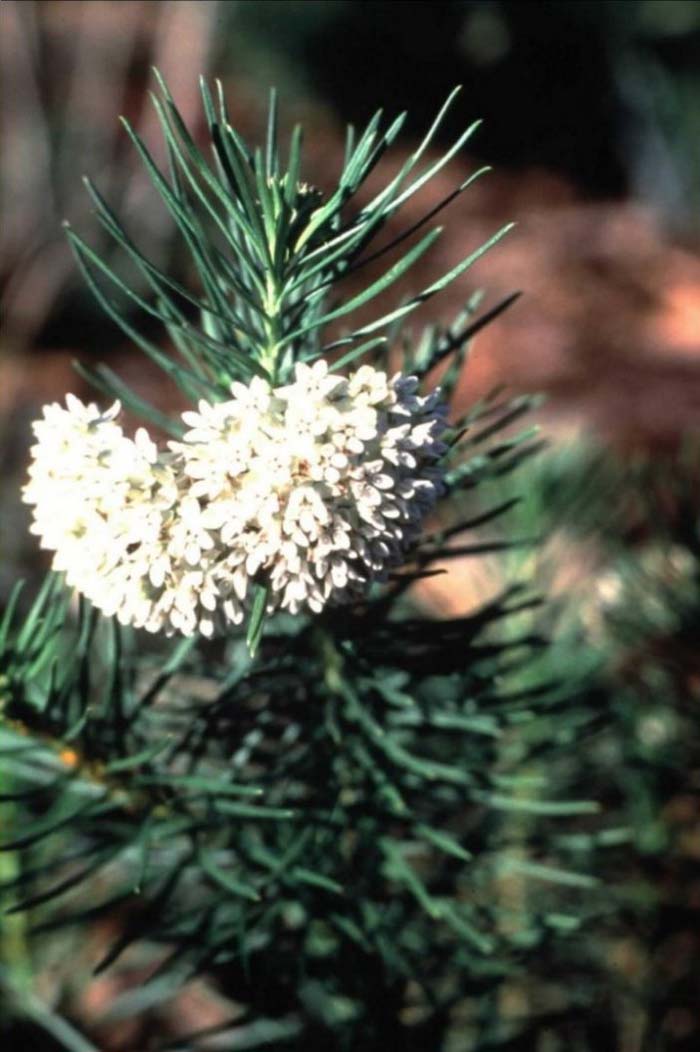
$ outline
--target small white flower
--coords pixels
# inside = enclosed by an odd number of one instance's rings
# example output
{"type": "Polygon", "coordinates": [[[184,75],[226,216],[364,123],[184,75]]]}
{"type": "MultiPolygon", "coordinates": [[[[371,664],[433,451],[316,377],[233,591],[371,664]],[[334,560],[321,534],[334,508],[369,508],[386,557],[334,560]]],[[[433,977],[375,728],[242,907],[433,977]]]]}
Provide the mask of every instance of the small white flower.
{"type": "Polygon", "coordinates": [[[32,529],[55,555],[53,564],[100,609],[150,631],[212,634],[218,624],[243,622],[255,580],[269,583],[268,610],[314,610],[361,596],[374,579],[383,579],[418,535],[422,520],[441,492],[445,409],[437,392],[420,397],[416,378],[388,375],[365,364],[348,378],[330,373],[324,360],[311,365],[297,364],[293,383],[274,389],[263,379],[231,386],[232,399],[215,405],[201,400],[197,410],[182,414],[189,431],[162,453],[142,428],[130,440],[115,422],[120,403],[104,413],[67,395],[67,408],[48,406],[34,428],[37,439],[23,500],[35,507],[32,529]]]}
{"type": "Polygon", "coordinates": [[[217,543],[237,565],[235,593],[243,601],[250,591],[244,580],[258,574],[271,585],[270,611],[280,607],[295,612],[305,606],[318,611],[328,602],[343,602],[362,594],[371,580],[381,577],[398,562],[417,535],[421,521],[439,494],[441,471],[437,464],[445,449],[440,440],[446,415],[437,397],[416,395],[417,381],[364,366],[348,378],[328,373],[325,361],[297,365],[293,383],[272,390],[258,379],[248,388],[232,385],[233,400],[185,417],[190,428],[182,442],[169,443],[195,493],[208,499],[204,518],[217,543]]]}

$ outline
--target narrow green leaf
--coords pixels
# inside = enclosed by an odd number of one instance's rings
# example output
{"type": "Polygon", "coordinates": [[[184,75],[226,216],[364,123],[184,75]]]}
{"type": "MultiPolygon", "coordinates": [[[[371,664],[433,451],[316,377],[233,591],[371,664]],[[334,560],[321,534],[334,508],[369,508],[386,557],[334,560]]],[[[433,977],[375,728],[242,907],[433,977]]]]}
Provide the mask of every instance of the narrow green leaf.
{"type": "MultiPolygon", "coordinates": [[[[365,207],[364,211],[374,211],[376,207],[388,198],[392,198],[395,204],[395,193],[407,175],[416,165],[428,148],[456,97],[462,91],[461,86],[456,86],[450,93],[418,147],[410,156],[396,177],[365,207]]],[[[467,132],[462,138],[466,141],[467,132]]],[[[475,130],[474,124],[469,131],[475,130]]]]}
{"type": "Polygon", "coordinates": [[[106,802],[100,804],[90,800],[68,814],[61,813],[57,816],[49,816],[23,826],[23,833],[11,840],[0,843],[0,851],[9,851],[27,847],[50,836],[74,822],[82,820],[90,816],[95,816],[111,808],[113,804],[106,802]]]}
{"type": "Polygon", "coordinates": [[[499,872],[504,873],[516,872],[530,878],[538,879],[564,886],[588,889],[596,887],[600,881],[591,876],[560,869],[559,867],[538,863],[514,856],[505,856],[499,860],[498,865],[499,872]]]}
{"type": "Polygon", "coordinates": [[[471,944],[483,954],[491,954],[495,948],[494,940],[476,929],[464,918],[464,907],[459,907],[455,904],[441,900],[442,917],[458,935],[471,944]]]}
{"type": "Polygon", "coordinates": [[[211,170],[192,139],[178,112],[171,102],[165,109],[157,97],[152,96],[152,100],[162,127],[163,133],[175,156],[191,190],[197,198],[226,240],[231,241],[231,235],[223,216],[224,214],[247,233],[251,234],[255,232],[255,222],[245,221],[240,210],[236,205],[236,200],[221,183],[211,170]],[[223,208],[214,206],[202,187],[201,178],[223,208]],[[190,164],[183,151],[183,146],[189,156],[190,164]]]}
{"type": "Polygon", "coordinates": [[[105,774],[110,775],[126,771],[132,770],[137,767],[148,764],[157,756],[167,749],[171,748],[173,743],[168,740],[155,743],[129,756],[111,761],[105,765],[105,774]]]}
{"type": "Polygon", "coordinates": [[[440,345],[436,349],[430,360],[417,371],[419,376],[424,376],[453,352],[461,347],[474,337],[478,332],[489,324],[504,312],[520,298],[521,292],[515,292],[506,297],[474,322],[468,325],[459,333],[451,336],[440,345]]]}
{"type": "Polygon", "coordinates": [[[354,942],[361,946],[367,952],[371,952],[371,945],[358,925],[350,918],[337,913],[331,913],[328,918],[331,923],[354,942]]]}
{"type": "MultiPolygon", "coordinates": [[[[435,162],[401,194],[390,202],[387,208],[387,212],[394,213],[408,199],[412,196],[441,170],[459,151],[478,128],[483,121],[477,120],[471,124],[450,149],[435,162]]],[[[373,203],[371,202],[368,208],[373,208],[373,203]]]]}
{"type": "Polygon", "coordinates": [[[19,597],[25,582],[22,580],[16,583],[11,592],[6,605],[0,625],[0,654],[2,654],[5,648],[19,597]]]}
{"type": "Polygon", "coordinates": [[[296,253],[300,252],[320,227],[329,221],[333,215],[337,213],[352,193],[365,169],[367,157],[376,137],[376,132],[382,117],[382,110],[375,113],[346,163],[342,172],[338,188],[331,196],[328,201],[313,213],[308,224],[299,236],[294,249],[296,253]]]}
{"type": "Polygon", "coordinates": [[[208,390],[212,392],[212,385],[204,381],[198,376],[174,362],[155,344],[148,340],[134,327],[105,295],[95,280],[80,251],[77,248],[74,254],[79,268],[87,285],[104,311],[153,361],[160,366],[191,399],[195,400],[208,390]]]}
{"type": "Polygon", "coordinates": [[[419,302],[423,302],[447,286],[463,273],[484,254],[514,228],[515,223],[509,223],[504,226],[472,253],[436,282],[426,288],[419,298],[419,302]]]}
{"type": "Polygon", "coordinates": [[[350,684],[343,681],[339,685],[339,689],[348,703],[348,716],[354,722],[358,722],[374,745],[381,749],[396,765],[423,779],[431,781],[435,780],[462,785],[471,784],[473,780],[468,772],[457,767],[432,760],[424,759],[408,751],[379,725],[362,704],[350,684]]]}
{"type": "Polygon", "coordinates": [[[303,141],[303,131],[301,125],[297,124],[293,129],[291,138],[288,163],[287,168],[287,180],[285,186],[285,197],[287,204],[291,207],[296,199],[297,193],[297,188],[300,180],[302,147],[303,141]]]}
{"type": "MultiPolygon", "coordinates": [[[[442,228],[438,227],[430,232],[404,256],[378,279],[361,292],[336,309],[331,311],[319,319],[289,335],[286,339],[290,340],[306,334],[311,330],[347,314],[360,307],[383,292],[407,272],[414,264],[432,245],[442,233],[442,228]]],[[[362,332],[366,332],[370,330],[366,328],[362,332]]]]}
{"type": "Polygon", "coordinates": [[[217,116],[212,96],[204,75],[200,74],[199,81],[200,92],[206,119],[210,131],[218,122],[217,116]]]}
{"type": "Polygon", "coordinates": [[[472,853],[463,848],[456,839],[444,831],[438,830],[423,824],[416,825],[416,834],[445,853],[464,861],[471,861],[473,857],[472,853]]]}
{"type": "Polygon", "coordinates": [[[257,651],[263,632],[269,590],[267,585],[256,584],[246,632],[246,641],[250,653],[253,657],[257,651]]]}
{"type": "Polygon", "coordinates": [[[475,530],[488,523],[503,516],[510,510],[521,502],[522,497],[514,497],[508,499],[484,512],[455,524],[448,528],[425,536],[421,544],[442,544],[447,540],[469,530],[475,530]]]}
{"type": "MultiPolygon", "coordinates": [[[[388,341],[385,335],[368,340],[341,356],[329,365],[329,371],[333,372],[344,368],[361,356],[377,348],[386,346],[388,341]]],[[[324,348],[323,354],[327,352],[328,348],[324,348]]]]}
{"type": "Polygon", "coordinates": [[[345,894],[345,890],[341,884],[325,875],[301,866],[295,866],[291,872],[291,876],[302,883],[308,884],[315,887],[338,894],[345,894]]]}
{"type": "Polygon", "coordinates": [[[242,881],[217,864],[213,859],[211,852],[200,850],[197,856],[197,860],[205,874],[217,885],[224,890],[236,896],[255,902],[260,901],[260,895],[250,883],[242,881]]]}
{"type": "Polygon", "coordinates": [[[474,792],[473,798],[491,807],[501,810],[546,816],[559,817],[599,813],[600,805],[594,801],[549,801],[534,799],[525,799],[518,797],[508,797],[494,793],[474,792]]]}
{"type": "Polygon", "coordinates": [[[430,894],[412,866],[407,862],[397,845],[387,837],[381,837],[379,844],[380,848],[387,861],[385,868],[386,875],[391,879],[397,880],[406,886],[429,916],[436,919],[442,916],[442,909],[439,903],[430,894]]]}
{"type": "Polygon", "coordinates": [[[279,166],[277,136],[278,133],[277,128],[278,123],[277,114],[277,92],[274,87],[270,89],[268,115],[266,135],[266,144],[265,165],[267,178],[270,179],[277,176],[279,166]]]}
{"type": "MultiPolygon", "coordinates": [[[[490,167],[483,167],[463,182],[454,190],[417,221],[390,242],[368,256],[351,264],[343,273],[344,277],[375,261],[390,252],[396,247],[415,233],[438,214],[469,187],[480,177],[490,171],[490,167]]],[[[368,227],[374,237],[377,228],[374,224],[368,227]]],[[[382,224],[386,217],[382,215],[382,224]]]]}
{"type": "Polygon", "coordinates": [[[53,901],[87,880],[94,873],[100,870],[109,861],[122,851],[122,845],[116,845],[100,851],[90,864],[80,869],[78,873],[74,873],[58,883],[43,891],[26,897],[15,903],[4,911],[8,915],[30,910],[41,904],[53,901]]]}
{"type": "Polygon", "coordinates": [[[134,784],[146,786],[155,786],[159,785],[168,786],[175,790],[181,790],[189,795],[202,794],[210,795],[215,797],[232,795],[236,796],[259,797],[264,791],[259,787],[244,785],[238,785],[218,778],[161,773],[138,776],[134,779],[134,784]]]}
{"type": "Polygon", "coordinates": [[[214,808],[220,813],[236,817],[255,820],[259,819],[286,820],[298,817],[296,810],[288,808],[281,808],[243,804],[216,799],[213,803],[214,808]]]}
{"type": "Polygon", "coordinates": [[[39,629],[42,617],[47,617],[46,623],[50,623],[52,611],[55,618],[57,612],[55,603],[61,583],[59,576],[52,573],[47,574],[17,637],[15,644],[17,654],[23,653],[35,638],[35,634],[39,629]]]}

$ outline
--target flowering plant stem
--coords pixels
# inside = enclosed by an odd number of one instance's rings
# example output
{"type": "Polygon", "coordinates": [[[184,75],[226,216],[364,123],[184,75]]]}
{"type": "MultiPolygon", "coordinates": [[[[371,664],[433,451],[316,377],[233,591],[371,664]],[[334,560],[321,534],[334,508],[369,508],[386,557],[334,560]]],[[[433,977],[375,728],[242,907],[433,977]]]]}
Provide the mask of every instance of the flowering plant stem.
{"type": "Polygon", "coordinates": [[[205,153],[187,130],[164,83],[155,102],[167,146],[168,167],[162,172],[133,128],[126,127],[199,277],[193,288],[153,265],[89,180],[98,219],[151,291],[146,297],[69,227],[77,262],[101,306],[193,403],[178,421],[158,412],[106,368],[85,371],[116,402],[107,410],[69,396],[66,406],[48,406],[38,424],[25,500],[33,507],[33,531],[52,554],[54,573],[26,612],[17,592],[0,622],[4,718],[0,755],[13,780],[13,826],[1,846],[21,853],[20,871],[4,883],[14,911],[29,910],[44,933],[111,915],[117,932],[96,967],[114,967],[137,939],[164,947],[161,974],[215,974],[261,1028],[294,1010],[286,1048],[360,1049],[440,1047],[453,1006],[479,985],[485,1004],[528,948],[548,943],[570,904],[525,910],[509,920],[495,877],[530,854],[531,872],[555,886],[588,885],[571,855],[559,865],[553,824],[597,809],[592,801],[551,799],[547,786],[526,777],[533,754],[543,764],[543,743],[526,728],[567,708],[567,693],[537,681],[537,660],[545,644],[531,619],[539,601],[517,582],[465,616],[428,616],[414,585],[455,557],[504,550],[512,541],[486,533],[516,501],[488,498],[489,484],[515,470],[537,446],[531,432],[512,429],[532,401],[491,396],[460,415],[449,407],[471,336],[507,304],[476,317],[476,296],[452,324],[398,332],[413,311],[460,277],[507,228],[406,301],[383,302],[441,234],[422,227],[472,182],[468,178],[420,221],[393,233],[401,207],[462,149],[475,125],[441,156],[434,153],[435,134],[457,93],[451,95],[423,140],[377,194],[362,187],[403,126],[404,114],[384,128],[378,113],[357,138],[351,131],[337,188],[325,196],[301,181],[301,131],[293,131],[283,167],[273,98],[264,150],[250,150],[230,123],[222,89],[201,88],[211,150],[205,153]],[[340,281],[371,261],[380,271],[360,289],[339,296],[340,281]],[[504,814],[532,815],[511,853],[504,814]],[[127,436],[119,421],[121,404],[143,417],[146,426],[127,436]],[[159,321],[172,356],[133,317],[159,321]],[[372,320],[353,325],[355,310],[382,301],[372,320]],[[439,390],[431,382],[435,365],[447,365],[439,390]],[[165,445],[152,437],[154,426],[173,436],[165,445]]]}

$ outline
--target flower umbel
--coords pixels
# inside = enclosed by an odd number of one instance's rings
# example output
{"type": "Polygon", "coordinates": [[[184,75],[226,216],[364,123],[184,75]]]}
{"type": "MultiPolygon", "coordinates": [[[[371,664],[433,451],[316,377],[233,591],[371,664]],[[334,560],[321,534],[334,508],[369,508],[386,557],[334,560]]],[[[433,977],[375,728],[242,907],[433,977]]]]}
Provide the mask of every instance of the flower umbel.
{"type": "Polygon", "coordinates": [[[388,374],[365,365],[348,377],[330,373],[324,360],[309,366],[297,364],[293,383],[277,389],[258,377],[249,386],[233,383],[229,402],[199,402],[198,411],[182,414],[189,431],[160,453],[141,428],[132,441],[114,421],[118,402],[106,415],[68,395],[67,408],[46,406],[43,419],[34,425],[38,440],[24,500],[34,506],[34,531],[55,554],[53,564],[102,611],[152,631],[211,634],[224,622],[241,623],[251,601],[253,581],[268,584],[268,610],[319,611],[328,603],[344,603],[362,596],[370,583],[401,562],[441,490],[446,409],[437,391],[421,397],[416,378],[388,374]]]}

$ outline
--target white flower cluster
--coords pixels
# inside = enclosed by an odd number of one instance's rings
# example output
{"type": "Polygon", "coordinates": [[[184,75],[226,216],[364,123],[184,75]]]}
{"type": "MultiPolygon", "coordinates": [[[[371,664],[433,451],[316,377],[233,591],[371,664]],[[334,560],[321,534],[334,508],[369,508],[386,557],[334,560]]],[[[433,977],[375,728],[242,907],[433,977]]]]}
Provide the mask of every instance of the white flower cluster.
{"type": "Polygon", "coordinates": [[[253,580],[268,583],[268,610],[321,610],[326,603],[349,601],[400,561],[442,488],[445,410],[437,391],[420,397],[416,378],[387,374],[365,365],[348,377],[329,373],[325,362],[296,365],[294,383],[274,389],[262,379],[232,384],[230,401],[199,404],[198,411],[182,414],[189,431],[161,452],[141,428],[132,441],[115,421],[119,402],[106,413],[69,395],[66,410],[56,404],[45,407],[44,418],[33,425],[37,437],[24,500],[35,507],[32,531],[41,537],[42,546],[55,552],[53,566],[102,611],[150,631],[212,634],[223,622],[241,623],[251,599],[253,580]]]}

